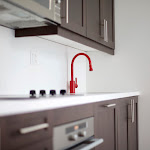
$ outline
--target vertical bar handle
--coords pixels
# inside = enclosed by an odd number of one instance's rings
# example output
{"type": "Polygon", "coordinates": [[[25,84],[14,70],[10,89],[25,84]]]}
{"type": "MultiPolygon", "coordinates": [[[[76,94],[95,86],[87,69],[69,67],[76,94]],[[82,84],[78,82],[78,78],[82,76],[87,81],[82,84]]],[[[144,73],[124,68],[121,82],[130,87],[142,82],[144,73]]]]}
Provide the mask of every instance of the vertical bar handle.
{"type": "Polygon", "coordinates": [[[134,99],[131,99],[131,122],[134,123],[135,119],[134,121],[135,116],[134,112],[135,114],[135,112],[134,108],[135,110],[134,105],[134,99]]]}
{"type": "Polygon", "coordinates": [[[68,25],[69,21],[69,0],[66,0],[66,22],[68,25]]]}
{"type": "Polygon", "coordinates": [[[53,9],[52,8],[52,0],[49,0],[49,10],[53,9]]]}
{"type": "Polygon", "coordinates": [[[104,41],[107,42],[108,42],[108,23],[106,19],[104,19],[104,41]]]}

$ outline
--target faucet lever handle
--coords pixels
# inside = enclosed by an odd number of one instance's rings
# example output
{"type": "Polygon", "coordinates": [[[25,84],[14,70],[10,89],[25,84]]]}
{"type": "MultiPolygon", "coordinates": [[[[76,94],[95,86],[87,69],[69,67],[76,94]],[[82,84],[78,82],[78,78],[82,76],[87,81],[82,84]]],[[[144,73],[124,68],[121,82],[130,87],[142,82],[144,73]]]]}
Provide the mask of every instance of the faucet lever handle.
{"type": "Polygon", "coordinates": [[[76,77],[75,80],[75,88],[78,88],[77,79],[76,77]]]}

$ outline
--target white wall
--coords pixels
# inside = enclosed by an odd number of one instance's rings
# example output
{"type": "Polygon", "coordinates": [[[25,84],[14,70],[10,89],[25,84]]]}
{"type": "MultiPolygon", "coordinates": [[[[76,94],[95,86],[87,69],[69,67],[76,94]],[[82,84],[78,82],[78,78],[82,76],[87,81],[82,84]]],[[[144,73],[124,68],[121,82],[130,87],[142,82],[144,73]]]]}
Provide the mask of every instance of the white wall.
{"type": "MultiPolygon", "coordinates": [[[[70,66],[71,60],[74,55],[80,51],[46,40],[37,37],[15,38],[14,35],[14,31],[0,26],[0,94],[28,94],[30,89],[36,89],[38,93],[41,88],[47,90],[47,93],[51,89],[56,89],[58,94],[60,89],[68,89],[67,83],[70,78],[70,66]],[[31,64],[31,51],[37,51],[38,55],[37,60],[38,58],[38,64],[31,64]]],[[[83,90],[86,90],[86,63],[85,59],[78,59],[75,65],[75,72],[79,80],[79,88],[76,92],[83,92],[83,90]],[[82,67],[78,68],[76,67],[79,66],[78,62],[82,63],[82,67]],[[84,74],[84,80],[82,83],[83,77],[84,74]],[[84,89],[81,87],[85,87],[84,89]]]]}
{"type": "Polygon", "coordinates": [[[150,135],[150,91],[150,1],[146,0],[115,0],[115,15],[116,23],[115,21],[116,35],[116,48],[115,52],[117,53],[113,56],[100,52],[90,52],[88,53],[92,59],[94,71],[92,72],[87,72],[87,92],[110,92],[112,91],[117,92],[124,91],[122,92],[129,91],[135,91],[139,90],[141,93],[139,104],[139,146],[140,150],[150,150],[150,141],[149,143],[150,135]]]}

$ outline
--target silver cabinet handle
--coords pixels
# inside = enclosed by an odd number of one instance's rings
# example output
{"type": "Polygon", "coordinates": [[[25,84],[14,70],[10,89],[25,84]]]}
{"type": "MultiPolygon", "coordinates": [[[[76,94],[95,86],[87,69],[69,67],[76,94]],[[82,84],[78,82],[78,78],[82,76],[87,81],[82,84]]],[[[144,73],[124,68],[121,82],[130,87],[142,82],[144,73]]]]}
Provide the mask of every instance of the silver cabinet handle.
{"type": "Polygon", "coordinates": [[[104,41],[107,42],[108,42],[108,23],[106,19],[104,19],[104,41]]]}
{"type": "Polygon", "coordinates": [[[107,104],[109,105],[104,105],[104,107],[108,107],[107,108],[116,106],[116,104],[107,104]]]}
{"type": "Polygon", "coordinates": [[[52,0],[49,0],[49,10],[53,9],[52,8],[52,0]]]}
{"type": "Polygon", "coordinates": [[[69,21],[69,0],[66,0],[66,22],[68,25],[69,21]]]}
{"type": "Polygon", "coordinates": [[[49,124],[48,123],[45,123],[41,124],[33,126],[20,129],[20,133],[22,134],[26,134],[37,131],[48,128],[49,126],[49,124]]]}
{"type": "Polygon", "coordinates": [[[131,99],[131,122],[134,123],[134,117],[135,119],[134,115],[135,117],[134,110],[135,112],[134,107],[134,99],[131,99]]]}

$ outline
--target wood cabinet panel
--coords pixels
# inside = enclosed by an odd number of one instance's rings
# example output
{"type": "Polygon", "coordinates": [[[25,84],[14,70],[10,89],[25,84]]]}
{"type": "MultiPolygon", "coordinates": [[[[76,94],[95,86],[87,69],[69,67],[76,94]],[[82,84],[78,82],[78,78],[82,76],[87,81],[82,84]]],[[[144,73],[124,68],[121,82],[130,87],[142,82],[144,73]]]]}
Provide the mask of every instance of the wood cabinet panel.
{"type": "Polygon", "coordinates": [[[118,120],[117,118],[118,126],[118,136],[117,140],[118,146],[118,150],[138,150],[138,128],[137,115],[138,111],[137,113],[138,98],[136,97],[131,97],[127,98],[124,98],[119,101],[118,100],[118,105],[119,104],[117,109],[118,113],[118,120]],[[134,100],[134,116],[132,116],[132,109],[131,100],[134,100]],[[134,122],[132,122],[132,117],[134,117],[134,122]]]}
{"type": "Polygon", "coordinates": [[[62,8],[61,6],[62,10],[61,13],[62,17],[61,22],[62,20],[61,26],[72,31],[81,35],[87,36],[86,35],[86,0],[63,0],[62,3],[62,8]]]}
{"type": "Polygon", "coordinates": [[[87,37],[95,41],[111,48],[114,49],[114,13],[114,9],[113,4],[114,6],[114,1],[112,0],[87,0],[87,37]],[[104,22],[106,21],[107,23],[104,22]]]}
{"type": "Polygon", "coordinates": [[[116,123],[117,114],[116,107],[106,107],[106,105],[111,104],[115,104],[115,101],[111,101],[109,102],[99,103],[95,104],[95,137],[98,138],[102,138],[104,139],[104,143],[103,143],[99,146],[96,147],[95,150],[116,150],[116,130],[117,128],[116,123]]]}
{"type": "Polygon", "coordinates": [[[103,40],[101,35],[100,22],[100,0],[87,0],[87,37],[98,42],[100,42],[100,40],[103,40]]]}
{"type": "MultiPolygon", "coordinates": [[[[53,24],[49,24],[49,26],[18,29],[15,30],[15,37],[33,36],[48,35],[58,35],[59,37],[58,39],[54,37],[53,41],[56,42],[61,43],[60,37],[62,37],[64,42],[64,38],[74,41],[84,45],[81,45],[81,50],[94,50],[92,49],[88,49],[88,47],[90,47],[110,54],[114,55],[115,44],[114,13],[114,0],[62,0],[61,5],[61,24],[59,25],[53,24]],[[107,35],[105,31],[105,37],[104,34],[104,30],[106,31],[104,27],[104,21],[105,19],[107,21],[107,35]],[[106,34],[108,38],[107,42],[106,40],[106,34]]],[[[80,45],[78,45],[78,47],[75,43],[73,47],[79,49],[80,45]]],[[[67,39],[65,42],[66,46],[68,42],[68,40],[67,39]]],[[[62,44],[64,44],[63,41],[62,44]]],[[[48,39],[50,38],[45,38],[48,39]]]]}
{"type": "Polygon", "coordinates": [[[21,148],[17,149],[20,150],[52,150],[52,139],[48,139],[50,140],[42,141],[41,141],[37,143],[32,144],[28,146],[21,148]]]}
{"type": "Polygon", "coordinates": [[[138,103],[136,103],[137,98],[132,98],[135,100],[134,103],[134,116],[132,116],[131,111],[131,105],[128,105],[128,116],[129,114],[128,121],[128,150],[138,150],[138,103]],[[132,122],[131,118],[134,117],[134,122],[132,122]]]}
{"type": "Polygon", "coordinates": [[[58,109],[54,110],[54,124],[55,126],[60,125],[66,123],[67,123],[78,120],[84,119],[89,117],[94,116],[93,108],[93,104],[84,104],[86,105],[73,106],[71,107],[58,109]]]}
{"type": "Polygon", "coordinates": [[[113,32],[114,28],[114,6],[113,8],[114,4],[114,0],[100,0],[100,15],[101,25],[101,29],[102,33],[101,31],[103,38],[104,36],[104,31],[103,33],[104,29],[104,18],[107,22],[108,34],[108,43],[110,43],[114,41],[114,30],[113,32]]]}
{"type": "Polygon", "coordinates": [[[118,135],[117,140],[118,146],[118,150],[128,150],[128,125],[127,120],[128,122],[128,108],[129,100],[130,100],[129,98],[125,98],[125,99],[120,100],[119,104],[117,108],[118,113],[117,118],[117,124],[118,128],[117,131],[118,135]]]}
{"type": "Polygon", "coordinates": [[[3,138],[2,136],[3,140],[2,146],[4,150],[11,150],[23,147],[29,144],[31,144],[38,141],[44,140],[44,139],[52,137],[52,128],[53,124],[52,117],[52,113],[48,111],[44,111],[46,112],[39,112],[28,114],[19,115],[7,117],[4,118],[3,138]],[[50,125],[42,129],[38,129],[37,131],[32,131],[28,133],[22,133],[21,130],[22,129],[38,126],[36,125],[44,125],[42,124],[46,124],[50,125]]]}
{"type": "Polygon", "coordinates": [[[95,103],[80,105],[58,109],[33,113],[17,115],[13,116],[5,117],[0,117],[0,143],[2,143],[0,148],[3,150],[52,150],[52,143],[53,135],[52,128],[55,126],[83,119],[94,116],[94,126],[95,138],[104,138],[104,143],[96,147],[95,150],[138,150],[138,97],[127,97],[129,98],[124,98],[113,100],[103,101],[95,103]],[[35,125],[43,124],[44,123],[49,123],[49,128],[40,130],[26,134],[20,134],[20,129],[28,127],[31,127],[35,125]],[[134,112],[131,104],[131,100],[134,100],[134,112]]]}

